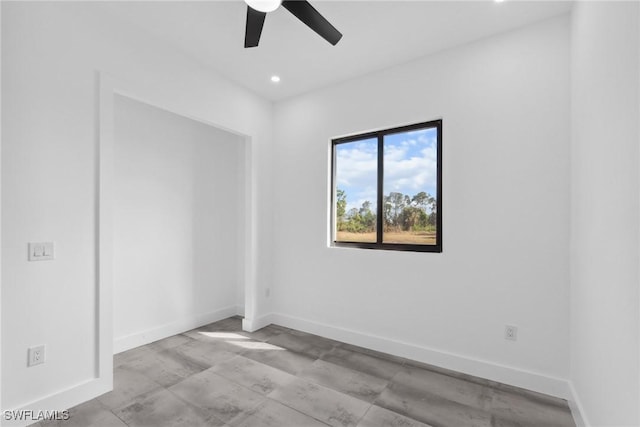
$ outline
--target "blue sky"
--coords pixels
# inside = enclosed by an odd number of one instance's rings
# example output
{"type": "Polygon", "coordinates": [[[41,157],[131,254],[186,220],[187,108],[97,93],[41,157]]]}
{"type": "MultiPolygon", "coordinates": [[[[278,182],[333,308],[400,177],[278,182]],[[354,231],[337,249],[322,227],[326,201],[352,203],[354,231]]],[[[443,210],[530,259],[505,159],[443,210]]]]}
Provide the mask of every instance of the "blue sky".
{"type": "MultiPolygon", "coordinates": [[[[437,157],[437,131],[434,127],[430,129],[387,135],[384,141],[384,193],[399,192],[412,196],[422,190],[436,197],[437,157]]],[[[377,139],[373,138],[350,143],[336,145],[336,180],[338,188],[345,190],[347,197],[347,211],[352,208],[359,208],[366,199],[375,205],[376,195],[377,152],[377,139]]]]}

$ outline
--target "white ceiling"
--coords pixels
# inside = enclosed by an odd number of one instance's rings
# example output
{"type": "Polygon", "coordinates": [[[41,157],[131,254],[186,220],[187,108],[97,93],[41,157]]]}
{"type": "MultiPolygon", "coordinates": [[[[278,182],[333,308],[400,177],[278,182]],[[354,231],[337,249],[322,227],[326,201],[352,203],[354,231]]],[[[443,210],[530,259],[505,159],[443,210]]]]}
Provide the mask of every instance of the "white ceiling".
{"type": "Polygon", "coordinates": [[[507,0],[499,4],[491,0],[461,1],[334,1],[310,0],[317,10],[344,34],[337,46],[332,46],[303,24],[282,7],[267,15],[259,47],[248,49],[243,48],[246,11],[246,4],[241,0],[228,1],[168,1],[112,2],[102,3],[108,12],[145,30],[164,42],[172,45],[233,81],[271,100],[278,100],[416,59],[431,53],[568,12],[572,6],[570,1],[525,1],[507,0]],[[283,79],[279,84],[270,83],[270,77],[276,73],[283,79]]]}

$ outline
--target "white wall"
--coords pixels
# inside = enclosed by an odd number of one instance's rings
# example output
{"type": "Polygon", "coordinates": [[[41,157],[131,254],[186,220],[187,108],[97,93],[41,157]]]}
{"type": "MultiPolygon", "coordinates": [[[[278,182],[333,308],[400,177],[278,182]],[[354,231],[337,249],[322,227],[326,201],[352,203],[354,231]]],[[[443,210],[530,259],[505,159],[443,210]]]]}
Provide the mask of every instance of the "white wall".
{"type": "Polygon", "coordinates": [[[242,281],[237,265],[244,252],[241,230],[244,226],[244,212],[239,208],[245,192],[239,179],[244,170],[243,138],[235,135],[122,96],[115,96],[115,179],[113,223],[114,235],[114,331],[116,351],[134,347],[198,323],[202,324],[203,319],[216,318],[219,311],[236,314],[236,290],[242,281]]]}
{"type": "MultiPolygon", "coordinates": [[[[2,56],[0,53],[0,242],[2,241],[2,228],[1,224],[2,202],[2,175],[1,171],[2,165],[2,142],[3,138],[2,127],[2,99],[4,99],[2,95],[2,84],[3,80],[2,75],[2,56]]],[[[0,243],[0,344],[2,343],[2,295],[2,246],[0,243]]],[[[0,48],[2,45],[2,7],[0,3],[0,48]]],[[[1,344],[0,346],[0,383],[1,385],[3,379],[1,365],[2,367],[2,357],[1,344]]],[[[2,387],[0,386],[0,408],[3,408],[2,403],[2,387]]]]}
{"type": "Polygon", "coordinates": [[[639,6],[637,2],[577,2],[573,10],[572,35],[572,142],[571,279],[571,380],[587,421],[594,426],[627,426],[640,424],[639,279],[639,177],[638,173],[640,132],[638,127],[640,96],[639,40],[640,34],[639,6]]]}
{"type": "MultiPolygon", "coordinates": [[[[95,2],[2,2],[2,230],[2,409],[11,409],[40,402],[46,397],[77,386],[96,377],[96,311],[97,179],[98,91],[95,71],[101,71],[149,92],[181,114],[206,120],[250,137],[252,146],[249,154],[251,227],[247,232],[254,246],[246,260],[251,270],[251,308],[248,315],[254,317],[262,307],[263,286],[270,286],[271,211],[268,207],[272,185],[270,156],[272,116],[271,104],[225,80],[163,44],[128,26],[114,21],[95,2]],[[56,241],[57,257],[53,262],[27,263],[26,258],[27,241],[56,241]],[[26,368],[26,348],[36,344],[47,344],[47,362],[39,367],[26,368]]],[[[76,396],[63,402],[71,404],[93,396],[76,396]]]]}
{"type": "Polygon", "coordinates": [[[556,380],[571,377],[584,412],[595,426],[639,423],[638,276],[638,5],[577,2],[573,22],[573,146],[569,151],[569,26],[563,17],[430,56],[421,60],[279,103],[275,115],[276,155],[272,155],[272,105],[192,62],[189,58],[111,18],[95,4],[51,2],[0,2],[2,24],[2,272],[2,409],[23,407],[95,377],[95,335],[97,159],[97,71],[103,71],[147,90],[185,115],[201,118],[252,137],[247,155],[250,220],[245,257],[250,277],[245,301],[251,321],[266,323],[270,319],[491,378],[561,395],[556,380]],[[328,143],[333,136],[437,118],[444,118],[444,253],[426,255],[327,248],[328,143]],[[57,244],[57,260],[49,263],[26,263],[26,242],[53,239],[57,244]],[[25,368],[26,347],[47,343],[47,363],[37,368],[25,368]],[[502,339],[504,323],[519,325],[519,342],[502,339]],[[572,259],[572,303],[568,297],[570,247],[572,259]],[[274,302],[264,298],[266,288],[271,286],[274,302]]]}
{"type": "Polygon", "coordinates": [[[450,50],[413,62],[276,104],[275,126],[276,158],[275,287],[276,321],[418,358],[441,365],[561,395],[568,374],[569,126],[569,20],[566,16],[450,50]],[[444,118],[443,141],[443,254],[415,253],[333,248],[327,247],[328,153],[330,137],[434,119],[444,118]],[[503,338],[505,323],[519,326],[519,340],[511,343],[503,338]]]}

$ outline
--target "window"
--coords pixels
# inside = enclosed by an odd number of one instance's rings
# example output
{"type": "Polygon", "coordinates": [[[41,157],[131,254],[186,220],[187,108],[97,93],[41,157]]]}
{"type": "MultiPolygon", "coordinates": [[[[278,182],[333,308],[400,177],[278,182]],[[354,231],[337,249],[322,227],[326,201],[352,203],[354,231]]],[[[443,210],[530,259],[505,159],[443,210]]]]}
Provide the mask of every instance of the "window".
{"type": "Polygon", "coordinates": [[[332,237],[333,245],[359,248],[435,252],[442,252],[442,182],[441,158],[442,148],[442,120],[428,122],[332,140],[332,237]]]}

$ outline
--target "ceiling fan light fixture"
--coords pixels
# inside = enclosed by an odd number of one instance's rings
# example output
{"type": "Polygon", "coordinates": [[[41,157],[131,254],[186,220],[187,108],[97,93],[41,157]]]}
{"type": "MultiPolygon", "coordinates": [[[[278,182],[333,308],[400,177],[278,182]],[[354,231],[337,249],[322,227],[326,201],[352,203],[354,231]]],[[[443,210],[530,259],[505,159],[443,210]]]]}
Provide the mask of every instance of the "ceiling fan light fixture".
{"type": "Polygon", "coordinates": [[[274,11],[282,4],[282,0],[245,0],[245,3],[250,7],[255,10],[266,13],[274,11]]]}
{"type": "Polygon", "coordinates": [[[308,27],[319,35],[332,45],[336,45],[342,37],[342,34],[306,0],[244,0],[247,4],[247,15],[245,31],[245,48],[253,48],[258,46],[260,39],[266,16],[270,12],[277,9],[280,5],[292,14],[308,27]]]}

